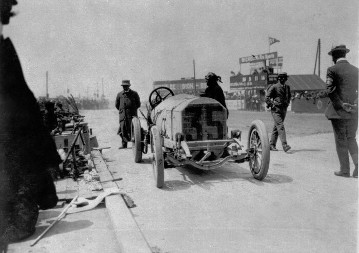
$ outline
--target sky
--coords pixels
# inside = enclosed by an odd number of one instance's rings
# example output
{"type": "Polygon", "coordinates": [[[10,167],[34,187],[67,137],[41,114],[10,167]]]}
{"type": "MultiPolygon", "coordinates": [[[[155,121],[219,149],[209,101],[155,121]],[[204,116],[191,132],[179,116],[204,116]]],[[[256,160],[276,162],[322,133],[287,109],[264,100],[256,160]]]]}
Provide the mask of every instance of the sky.
{"type": "MultiPolygon", "coordinates": [[[[3,30],[4,35],[11,38],[19,55],[27,83],[37,97],[46,95],[46,70],[49,74],[49,96],[66,95],[67,88],[75,96],[93,96],[97,89],[102,95],[102,87],[107,98],[114,100],[121,88],[120,84],[123,79],[131,80],[132,88],[140,94],[141,100],[146,100],[152,88],[152,82],[162,80],[173,80],[193,77],[193,60],[195,60],[196,78],[202,78],[211,71],[222,77],[224,90],[229,90],[230,71],[239,72],[239,57],[269,53],[268,35],[281,41],[270,46],[270,52],[278,52],[278,56],[283,56],[283,68],[289,75],[300,74],[313,74],[318,39],[321,39],[321,78],[325,79],[326,69],[333,64],[327,53],[335,45],[344,44],[351,50],[346,58],[353,64],[358,66],[358,52],[359,26],[358,22],[359,0],[300,0],[230,0],[226,1],[214,0],[87,0],[18,0],[18,5],[13,8],[18,13],[3,30]]],[[[242,74],[246,74],[246,66],[242,66],[242,74]]]]}

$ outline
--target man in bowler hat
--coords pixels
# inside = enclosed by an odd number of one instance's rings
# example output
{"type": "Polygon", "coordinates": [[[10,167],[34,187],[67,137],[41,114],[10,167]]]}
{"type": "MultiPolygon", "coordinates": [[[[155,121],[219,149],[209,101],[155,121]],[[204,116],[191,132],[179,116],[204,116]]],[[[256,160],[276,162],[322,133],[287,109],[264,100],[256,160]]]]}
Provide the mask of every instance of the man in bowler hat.
{"type": "Polygon", "coordinates": [[[331,51],[327,54],[331,55],[334,65],[327,70],[326,83],[326,90],[320,93],[318,97],[329,97],[329,102],[325,112],[326,117],[331,121],[333,128],[337,152],[340,164],[340,170],[333,173],[337,176],[350,177],[350,173],[349,152],[355,166],[353,173],[353,177],[358,178],[358,146],[356,140],[356,133],[358,125],[358,114],[357,110],[358,90],[358,68],[350,64],[346,59],[346,55],[350,50],[344,45],[340,45],[331,49],[331,51]]]}
{"type": "Polygon", "coordinates": [[[289,85],[285,84],[288,79],[288,76],[286,72],[278,73],[278,83],[274,84],[268,88],[266,96],[266,100],[267,106],[271,109],[271,113],[274,121],[274,125],[270,141],[270,149],[273,151],[279,151],[276,147],[276,143],[279,135],[279,137],[282,143],[283,150],[286,152],[292,148],[287,144],[286,134],[284,124],[284,122],[289,104],[291,99],[291,94],[289,85]]]}
{"type": "Polygon", "coordinates": [[[129,80],[123,80],[121,85],[124,90],[117,94],[116,101],[116,107],[119,111],[119,121],[120,125],[117,133],[121,136],[122,142],[122,146],[119,148],[127,148],[127,144],[131,139],[131,124],[132,118],[137,116],[137,109],[141,106],[140,99],[138,93],[130,89],[131,84],[129,80]]]}

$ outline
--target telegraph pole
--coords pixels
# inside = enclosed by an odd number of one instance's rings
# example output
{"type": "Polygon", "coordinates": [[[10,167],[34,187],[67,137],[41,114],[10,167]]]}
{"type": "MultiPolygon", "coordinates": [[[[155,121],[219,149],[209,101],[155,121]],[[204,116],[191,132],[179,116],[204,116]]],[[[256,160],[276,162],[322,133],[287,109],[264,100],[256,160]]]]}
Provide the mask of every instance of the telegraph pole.
{"type": "Polygon", "coordinates": [[[319,51],[318,58],[318,75],[320,79],[320,69],[321,55],[321,41],[322,40],[318,39],[318,50],[319,48],[318,53],[319,51]]]}
{"type": "Polygon", "coordinates": [[[197,95],[196,83],[196,79],[195,66],[195,61],[193,58],[193,64],[194,78],[194,87],[195,95],[197,95]]]}
{"type": "Polygon", "coordinates": [[[48,71],[46,71],[46,98],[49,98],[48,87],[48,71]]]}
{"type": "Polygon", "coordinates": [[[102,80],[102,97],[104,97],[104,90],[103,77],[102,80]]]}
{"type": "Polygon", "coordinates": [[[96,85],[97,89],[96,96],[97,100],[99,97],[99,86],[98,88],[99,85],[97,81],[96,85]]]}
{"type": "Polygon", "coordinates": [[[314,72],[313,74],[316,74],[316,68],[318,64],[318,75],[320,78],[320,66],[321,50],[321,42],[319,38],[318,40],[317,49],[315,61],[314,72]]]}

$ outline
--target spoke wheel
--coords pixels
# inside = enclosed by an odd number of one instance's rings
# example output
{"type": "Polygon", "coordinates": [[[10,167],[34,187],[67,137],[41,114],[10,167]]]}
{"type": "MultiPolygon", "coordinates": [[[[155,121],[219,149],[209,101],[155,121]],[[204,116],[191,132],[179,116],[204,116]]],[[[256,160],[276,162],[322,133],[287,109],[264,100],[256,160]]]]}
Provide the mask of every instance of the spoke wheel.
{"type": "Polygon", "coordinates": [[[166,99],[171,96],[174,96],[174,94],[172,90],[166,87],[158,87],[151,92],[149,98],[149,102],[152,109],[156,107],[159,104],[166,99]]]}
{"type": "Polygon", "coordinates": [[[159,132],[156,126],[152,126],[154,127],[151,127],[151,145],[153,149],[152,158],[152,165],[153,171],[156,187],[161,188],[163,187],[164,183],[164,159],[161,141],[159,132]]]}
{"type": "Polygon", "coordinates": [[[134,160],[136,163],[140,163],[142,159],[142,148],[141,131],[140,120],[136,117],[135,116],[132,120],[131,127],[131,136],[132,148],[134,159],[134,160]]]}
{"type": "Polygon", "coordinates": [[[263,122],[258,120],[252,122],[249,133],[248,138],[248,146],[250,159],[249,160],[249,166],[253,177],[259,180],[263,180],[266,176],[268,172],[270,159],[270,148],[267,131],[263,122]]]}

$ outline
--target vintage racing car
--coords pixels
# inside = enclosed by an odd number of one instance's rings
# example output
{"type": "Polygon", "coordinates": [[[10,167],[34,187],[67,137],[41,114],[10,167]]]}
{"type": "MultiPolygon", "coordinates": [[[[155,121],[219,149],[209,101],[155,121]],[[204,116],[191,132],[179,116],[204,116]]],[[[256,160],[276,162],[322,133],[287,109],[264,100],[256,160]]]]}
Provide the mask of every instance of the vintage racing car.
{"type": "Polygon", "coordinates": [[[270,149],[267,132],[264,123],[259,120],[253,121],[249,129],[248,140],[246,147],[241,143],[241,130],[232,130],[229,137],[227,131],[227,111],[219,102],[213,99],[185,94],[174,95],[168,87],[160,87],[153,90],[150,95],[147,115],[140,111],[147,122],[147,129],[142,128],[140,119],[136,117],[132,119],[131,129],[134,160],[137,163],[141,162],[143,153],[147,153],[150,144],[152,156],[152,163],[156,187],[161,188],[164,184],[164,166],[168,163],[176,166],[189,165],[205,170],[211,170],[219,167],[230,160],[237,163],[249,162],[250,171],[255,179],[262,180],[266,177],[268,171],[270,159],[270,149]]]}

